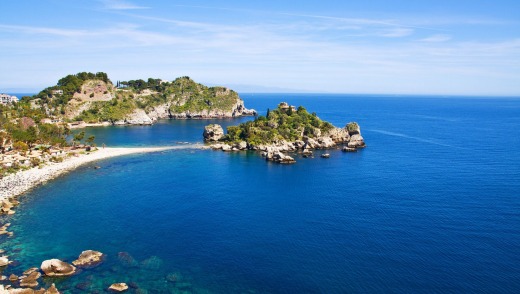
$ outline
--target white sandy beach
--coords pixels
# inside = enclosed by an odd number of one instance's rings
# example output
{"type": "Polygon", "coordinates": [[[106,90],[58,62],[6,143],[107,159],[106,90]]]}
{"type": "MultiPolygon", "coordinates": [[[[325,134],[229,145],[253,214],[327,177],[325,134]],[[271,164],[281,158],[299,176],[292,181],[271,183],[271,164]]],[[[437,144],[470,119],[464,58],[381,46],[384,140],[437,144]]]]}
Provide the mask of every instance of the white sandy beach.
{"type": "Polygon", "coordinates": [[[201,148],[203,145],[186,145],[182,146],[154,147],[122,148],[103,148],[88,154],[83,154],[77,157],[72,157],[66,158],[62,163],[48,163],[40,169],[38,167],[12,174],[0,179],[0,201],[19,195],[29,190],[34,187],[85,164],[112,157],[141,153],[145,153],[156,152],[175,149],[188,149],[201,148]]]}

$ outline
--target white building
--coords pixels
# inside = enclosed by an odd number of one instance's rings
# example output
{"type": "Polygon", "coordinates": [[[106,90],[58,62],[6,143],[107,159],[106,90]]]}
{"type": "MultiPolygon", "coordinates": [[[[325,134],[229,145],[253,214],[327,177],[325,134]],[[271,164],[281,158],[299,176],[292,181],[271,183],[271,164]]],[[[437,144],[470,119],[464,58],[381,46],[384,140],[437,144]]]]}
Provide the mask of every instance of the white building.
{"type": "Polygon", "coordinates": [[[0,103],[5,105],[11,103],[16,103],[18,102],[18,98],[16,96],[12,96],[7,94],[2,94],[4,93],[0,94],[0,103]]]}
{"type": "Polygon", "coordinates": [[[63,95],[63,90],[52,90],[52,94],[55,95],[63,95]]]}

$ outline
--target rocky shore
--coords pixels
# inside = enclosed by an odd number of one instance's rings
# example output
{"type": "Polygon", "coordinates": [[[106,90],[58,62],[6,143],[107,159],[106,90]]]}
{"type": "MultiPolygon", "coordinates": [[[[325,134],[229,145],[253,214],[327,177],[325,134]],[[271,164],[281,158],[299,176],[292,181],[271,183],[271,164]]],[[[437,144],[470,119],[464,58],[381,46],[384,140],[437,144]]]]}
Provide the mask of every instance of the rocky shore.
{"type": "Polygon", "coordinates": [[[85,164],[90,163],[95,161],[112,157],[120,156],[139,153],[145,153],[162,151],[174,149],[201,148],[201,145],[185,145],[183,146],[155,147],[137,148],[101,148],[96,151],[67,158],[63,162],[55,163],[50,162],[41,168],[36,167],[28,170],[22,171],[12,174],[0,179],[0,201],[3,202],[19,195],[29,190],[34,187],[85,164]]]}
{"type": "Polygon", "coordinates": [[[344,152],[354,152],[361,148],[366,147],[359,125],[356,123],[349,123],[343,128],[335,128],[314,138],[303,136],[301,140],[291,141],[280,140],[269,144],[264,144],[254,145],[245,141],[233,142],[222,141],[225,135],[222,127],[217,124],[206,125],[203,135],[205,142],[209,143],[209,148],[228,152],[233,151],[241,151],[250,150],[259,151],[262,157],[269,161],[280,163],[295,163],[296,161],[292,156],[283,153],[290,152],[296,152],[300,153],[305,157],[311,157],[314,149],[328,149],[341,147],[344,152]]]}

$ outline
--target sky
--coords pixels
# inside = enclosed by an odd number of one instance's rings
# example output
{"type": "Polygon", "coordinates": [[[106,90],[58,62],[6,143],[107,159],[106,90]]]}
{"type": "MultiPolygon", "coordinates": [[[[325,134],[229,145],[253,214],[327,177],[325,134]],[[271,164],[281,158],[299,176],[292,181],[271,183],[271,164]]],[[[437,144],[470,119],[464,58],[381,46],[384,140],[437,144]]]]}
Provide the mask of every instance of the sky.
{"type": "Polygon", "coordinates": [[[0,1],[0,92],[34,92],[56,84],[61,77],[85,71],[107,73],[112,81],[121,80],[156,78],[171,80],[181,76],[189,76],[199,83],[227,86],[241,92],[303,92],[328,93],[473,95],[520,96],[520,0],[434,0],[315,1],[299,0],[278,1],[198,0],[183,1],[105,0],[25,0],[21,1],[0,1]]]}

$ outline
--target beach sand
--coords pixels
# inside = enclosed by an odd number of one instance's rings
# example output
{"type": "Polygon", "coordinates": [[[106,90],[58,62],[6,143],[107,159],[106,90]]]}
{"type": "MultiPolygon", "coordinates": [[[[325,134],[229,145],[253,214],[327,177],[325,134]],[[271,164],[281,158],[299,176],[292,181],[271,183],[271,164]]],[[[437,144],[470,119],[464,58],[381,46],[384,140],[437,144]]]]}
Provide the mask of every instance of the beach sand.
{"type": "Polygon", "coordinates": [[[14,197],[24,193],[34,187],[44,183],[56,177],[74,169],[82,165],[107,158],[132,154],[156,152],[177,149],[200,149],[204,145],[196,144],[191,145],[176,146],[160,147],[148,147],[126,148],[100,148],[96,151],[86,154],[82,154],[77,157],[74,156],[66,158],[62,163],[48,163],[41,168],[36,167],[28,170],[22,171],[12,174],[0,179],[0,201],[14,197]]]}

